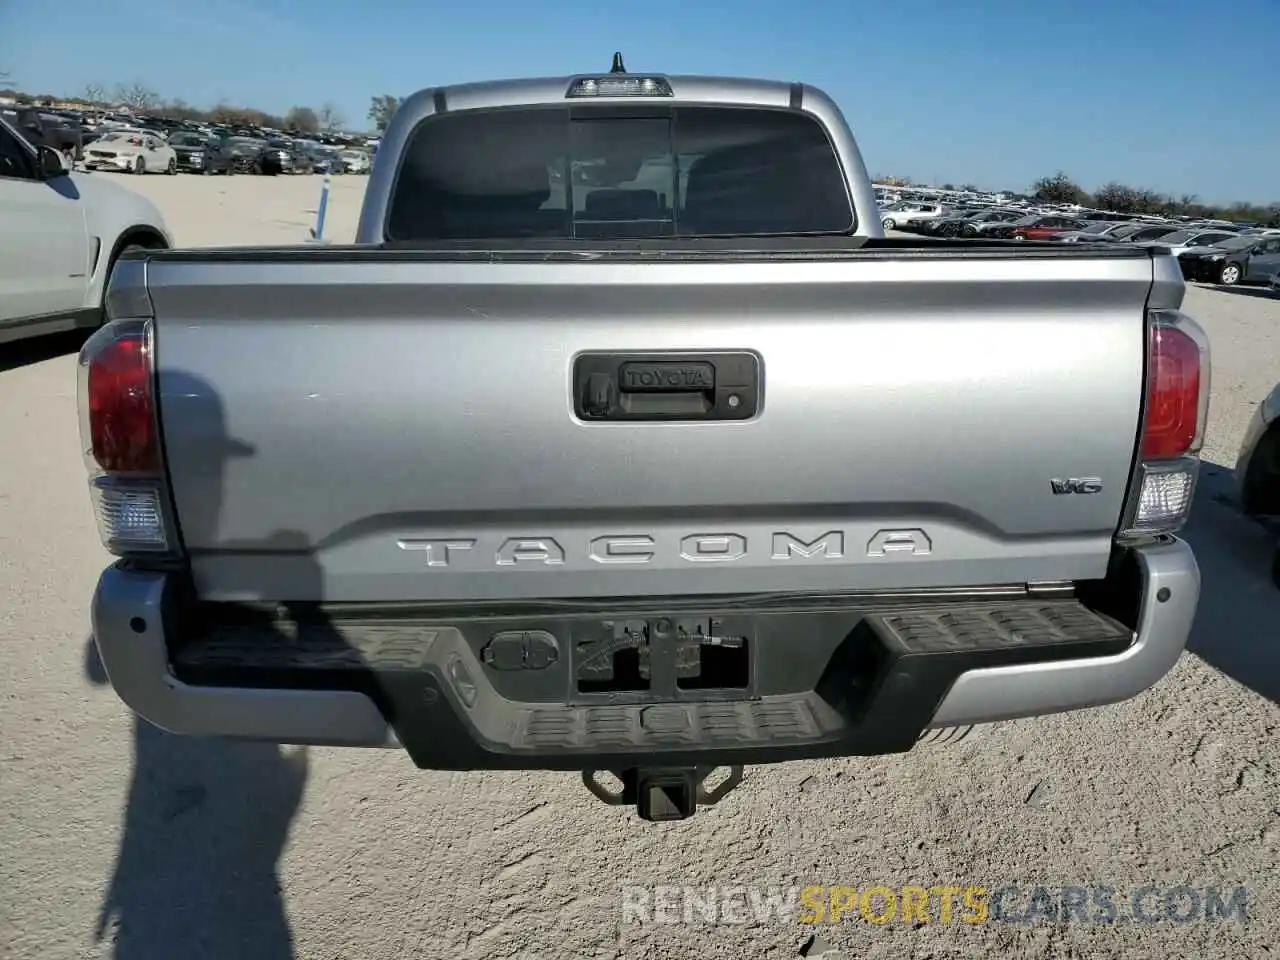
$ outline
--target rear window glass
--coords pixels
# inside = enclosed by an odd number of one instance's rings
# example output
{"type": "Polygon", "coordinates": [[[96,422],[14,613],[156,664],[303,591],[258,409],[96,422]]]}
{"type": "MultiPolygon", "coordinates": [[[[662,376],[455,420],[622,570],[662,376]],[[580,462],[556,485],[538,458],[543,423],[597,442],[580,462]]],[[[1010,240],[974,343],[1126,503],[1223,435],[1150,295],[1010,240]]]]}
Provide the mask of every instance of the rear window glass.
{"type": "Polygon", "coordinates": [[[399,241],[482,240],[533,238],[614,239],[655,237],[760,236],[849,233],[854,226],[852,208],[837,156],[821,125],[803,113],[753,108],[701,107],[593,108],[557,106],[448,114],[424,121],[411,137],[392,197],[386,238],[399,241]]]}

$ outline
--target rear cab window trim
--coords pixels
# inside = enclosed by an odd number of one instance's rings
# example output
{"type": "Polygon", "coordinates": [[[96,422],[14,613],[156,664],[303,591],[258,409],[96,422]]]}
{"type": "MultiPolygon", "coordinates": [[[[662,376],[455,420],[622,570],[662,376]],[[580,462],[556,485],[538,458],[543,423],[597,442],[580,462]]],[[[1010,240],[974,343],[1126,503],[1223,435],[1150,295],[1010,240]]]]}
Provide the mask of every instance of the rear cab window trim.
{"type": "MultiPolygon", "coordinates": [[[[853,235],[858,227],[857,209],[840,152],[823,120],[807,110],[761,104],[724,104],[697,100],[671,103],[533,103],[439,112],[420,119],[405,138],[382,218],[382,235],[384,242],[419,244],[549,239],[569,242],[636,239],[697,239],[701,237],[767,237],[853,235]],[[533,232],[444,230],[439,216],[424,229],[415,229],[414,215],[406,212],[406,181],[411,177],[417,149],[427,158],[434,154],[423,142],[439,126],[461,122],[475,124],[506,115],[540,119],[549,129],[563,124],[563,155],[559,175],[563,188],[563,208],[553,202],[558,192],[549,181],[550,195],[538,208],[548,213],[564,211],[561,225],[533,232]],[[782,149],[822,170],[827,203],[819,204],[809,198],[808,220],[794,224],[808,229],[765,230],[689,229],[687,175],[702,154],[684,166],[688,150],[706,130],[682,141],[682,119],[700,121],[711,131],[719,122],[732,133],[732,121],[739,120],[747,140],[720,149],[724,153],[736,148],[782,149]],[[638,176],[606,186],[590,183],[585,194],[579,195],[578,166],[584,158],[574,155],[575,141],[601,130],[594,125],[614,121],[660,121],[668,125],[661,153],[672,159],[669,182],[646,184],[648,191],[619,186],[638,182],[638,176]],[[657,192],[660,216],[588,219],[583,198],[602,189],[614,191],[618,201],[641,200],[651,208],[657,192]],[[748,137],[754,123],[758,139],[748,137]]],[[[775,198],[783,198],[801,210],[811,185],[797,175],[804,187],[793,195],[775,185],[775,198]]],[[[735,173],[731,167],[722,177],[731,184],[735,173]]],[[[737,185],[741,193],[753,186],[744,180],[737,185]]],[[[435,197],[464,196],[441,191],[435,197]]]]}

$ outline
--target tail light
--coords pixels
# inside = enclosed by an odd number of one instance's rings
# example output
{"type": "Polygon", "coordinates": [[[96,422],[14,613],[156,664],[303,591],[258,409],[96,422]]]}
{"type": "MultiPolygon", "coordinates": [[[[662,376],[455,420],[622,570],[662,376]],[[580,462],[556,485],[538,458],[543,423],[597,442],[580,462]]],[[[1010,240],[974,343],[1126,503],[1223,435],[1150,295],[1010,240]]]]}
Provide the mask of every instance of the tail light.
{"type": "Polygon", "coordinates": [[[1151,311],[1149,317],[1146,391],[1139,448],[1139,460],[1120,537],[1128,539],[1175,533],[1186,521],[1192,504],[1207,420],[1210,380],[1209,342],[1205,333],[1195,321],[1177,311],[1151,311]]]}
{"type": "Polygon", "coordinates": [[[123,556],[139,553],[168,553],[172,548],[155,404],[152,330],[149,321],[126,319],[110,322],[88,339],[80,354],[78,368],[78,396],[82,450],[90,477],[91,497],[102,542],[110,552],[123,556]]]}

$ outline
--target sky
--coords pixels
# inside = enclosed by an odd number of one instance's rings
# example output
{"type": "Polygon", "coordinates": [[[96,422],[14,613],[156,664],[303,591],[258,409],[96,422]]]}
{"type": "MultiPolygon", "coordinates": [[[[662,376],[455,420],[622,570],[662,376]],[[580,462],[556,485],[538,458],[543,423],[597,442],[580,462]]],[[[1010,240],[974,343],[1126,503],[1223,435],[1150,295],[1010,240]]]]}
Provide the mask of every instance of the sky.
{"type": "Polygon", "coordinates": [[[71,96],[92,84],[143,83],[163,96],[206,107],[223,101],[283,115],[291,106],[333,103],[351,125],[365,126],[370,97],[385,93],[404,95],[428,86],[506,77],[562,75],[607,70],[614,50],[622,50],[628,71],[746,76],[806,81],[828,91],[842,108],[873,174],[908,176],[920,182],[973,183],[984,189],[1026,189],[1038,177],[1063,170],[1088,190],[1111,180],[1210,202],[1280,200],[1280,0],[1066,0],[902,0],[892,3],[851,0],[474,0],[166,0],[142,3],[94,0],[0,0],[0,86],[71,96]]]}

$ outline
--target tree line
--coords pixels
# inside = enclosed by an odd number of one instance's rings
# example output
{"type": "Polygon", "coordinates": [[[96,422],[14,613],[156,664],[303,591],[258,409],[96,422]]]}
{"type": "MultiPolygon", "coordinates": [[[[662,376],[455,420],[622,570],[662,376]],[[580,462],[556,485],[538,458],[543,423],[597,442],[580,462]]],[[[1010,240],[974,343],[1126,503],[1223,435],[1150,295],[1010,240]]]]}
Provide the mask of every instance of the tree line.
{"type": "MultiPolygon", "coordinates": [[[[255,108],[223,103],[207,108],[191,105],[180,99],[167,99],[142,83],[130,84],[118,84],[111,88],[101,84],[89,83],[76,97],[62,97],[47,93],[31,95],[12,89],[0,89],[0,95],[40,105],[48,105],[61,101],[75,102],[92,109],[108,109],[124,106],[135,112],[172,120],[274,128],[312,134],[341,132],[348,121],[332,103],[327,102],[318,107],[294,106],[282,116],[255,108]]],[[[386,94],[372,97],[367,117],[376,132],[383,133],[399,105],[400,98],[386,94]]]]}
{"type": "Polygon", "coordinates": [[[1112,181],[1103,185],[1091,193],[1085,190],[1063,171],[1041,178],[1032,185],[1031,197],[1041,202],[1065,204],[1078,204],[1096,209],[1126,213],[1192,217],[1254,222],[1273,227],[1280,226],[1280,202],[1261,204],[1242,201],[1224,205],[1204,203],[1194,193],[1174,196],[1143,188],[1138,188],[1112,181]]]}

